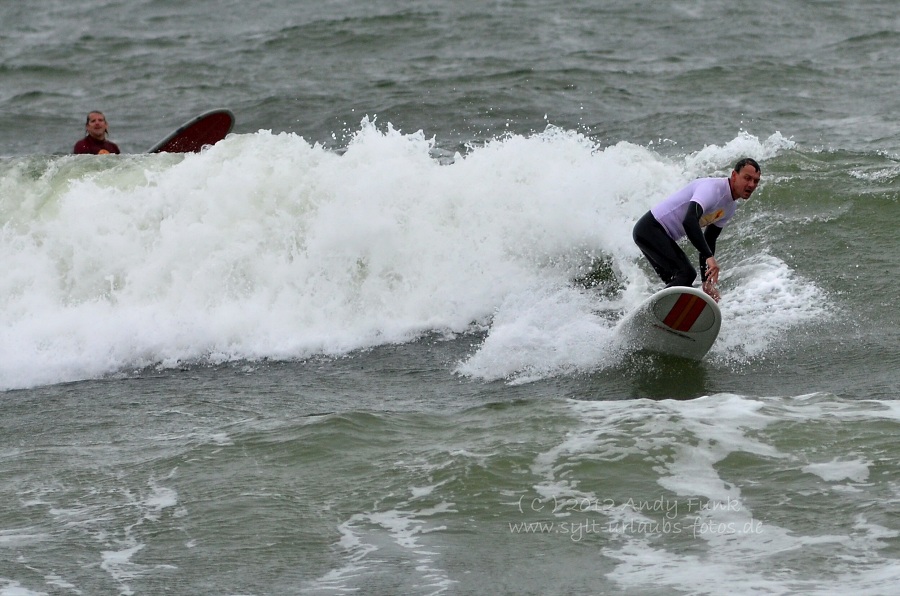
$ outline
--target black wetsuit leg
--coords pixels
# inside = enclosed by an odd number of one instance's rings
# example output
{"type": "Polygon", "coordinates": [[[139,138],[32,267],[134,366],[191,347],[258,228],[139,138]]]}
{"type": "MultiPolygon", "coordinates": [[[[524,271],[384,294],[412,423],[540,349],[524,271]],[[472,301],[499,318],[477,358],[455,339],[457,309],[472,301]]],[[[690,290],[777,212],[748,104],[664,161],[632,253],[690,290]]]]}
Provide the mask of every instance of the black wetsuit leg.
{"type": "Polygon", "coordinates": [[[684,252],[667,234],[661,224],[653,216],[649,211],[635,223],[633,231],[633,239],[661,279],[666,283],[666,287],[679,286],[691,286],[696,278],[697,273],[684,252]]]}

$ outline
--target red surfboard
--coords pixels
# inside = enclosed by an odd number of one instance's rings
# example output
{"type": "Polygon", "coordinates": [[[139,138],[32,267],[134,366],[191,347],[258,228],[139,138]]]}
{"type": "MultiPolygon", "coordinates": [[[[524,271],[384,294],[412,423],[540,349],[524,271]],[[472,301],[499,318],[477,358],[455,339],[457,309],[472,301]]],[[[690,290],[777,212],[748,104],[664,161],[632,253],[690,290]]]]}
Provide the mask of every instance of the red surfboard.
{"type": "Polygon", "coordinates": [[[166,152],[171,153],[186,153],[199,152],[204,146],[213,145],[224,138],[232,129],[235,121],[233,113],[226,109],[215,109],[204,113],[187,122],[150,149],[148,153],[166,152]]]}

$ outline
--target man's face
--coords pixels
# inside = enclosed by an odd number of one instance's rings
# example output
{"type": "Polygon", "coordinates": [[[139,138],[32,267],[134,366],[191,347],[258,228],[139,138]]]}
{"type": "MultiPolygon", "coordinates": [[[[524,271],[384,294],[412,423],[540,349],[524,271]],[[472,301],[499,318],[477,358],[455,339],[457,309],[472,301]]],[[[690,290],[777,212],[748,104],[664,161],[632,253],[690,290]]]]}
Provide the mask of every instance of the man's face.
{"type": "Polygon", "coordinates": [[[742,167],[740,171],[733,171],[731,177],[731,185],[734,199],[740,198],[744,199],[748,199],[758,186],[761,176],[752,165],[747,164],[742,167]]]}
{"type": "Polygon", "coordinates": [[[95,113],[91,113],[88,119],[88,122],[86,126],[87,131],[93,138],[102,139],[105,135],[108,126],[103,114],[95,113]]]}

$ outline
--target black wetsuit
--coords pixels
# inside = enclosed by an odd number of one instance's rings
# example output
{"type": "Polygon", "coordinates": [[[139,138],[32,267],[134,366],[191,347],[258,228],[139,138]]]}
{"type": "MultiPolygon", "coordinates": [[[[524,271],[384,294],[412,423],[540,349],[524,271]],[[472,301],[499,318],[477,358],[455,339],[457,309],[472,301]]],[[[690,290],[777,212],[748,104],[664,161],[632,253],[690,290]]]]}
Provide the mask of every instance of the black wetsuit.
{"type": "MultiPolygon", "coordinates": [[[[691,264],[687,256],[675,241],[670,238],[663,227],[654,217],[650,211],[640,218],[633,229],[633,239],[667,287],[676,286],[692,286],[697,276],[697,272],[691,264]]],[[[708,225],[704,233],[700,226],[700,218],[704,211],[698,203],[691,201],[683,222],[685,232],[689,240],[699,252],[701,279],[705,282],[706,274],[706,260],[714,255],[716,240],[722,229],[715,225],[708,225]]]]}

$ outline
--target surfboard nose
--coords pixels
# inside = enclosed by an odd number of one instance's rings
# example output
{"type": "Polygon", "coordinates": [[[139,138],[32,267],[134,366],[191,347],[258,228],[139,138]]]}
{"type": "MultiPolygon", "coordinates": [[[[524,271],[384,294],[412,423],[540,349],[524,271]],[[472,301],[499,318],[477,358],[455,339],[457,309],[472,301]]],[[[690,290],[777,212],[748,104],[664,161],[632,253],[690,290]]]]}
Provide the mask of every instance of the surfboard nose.
{"type": "Polygon", "coordinates": [[[698,295],[691,293],[683,293],[673,297],[675,302],[669,297],[665,297],[655,304],[653,309],[656,316],[666,326],[677,331],[702,333],[710,329],[716,321],[715,314],[708,302],[698,295]]]}
{"type": "Polygon", "coordinates": [[[166,152],[171,153],[186,153],[199,152],[205,145],[212,145],[225,138],[232,129],[235,121],[233,113],[226,109],[215,109],[201,114],[184,124],[150,149],[148,153],[166,152]]]}
{"type": "Polygon", "coordinates": [[[627,349],[644,350],[697,360],[703,359],[717,338],[721,325],[721,312],[717,304],[702,291],[691,287],[670,287],[657,292],[621,320],[617,327],[627,349]]]}

